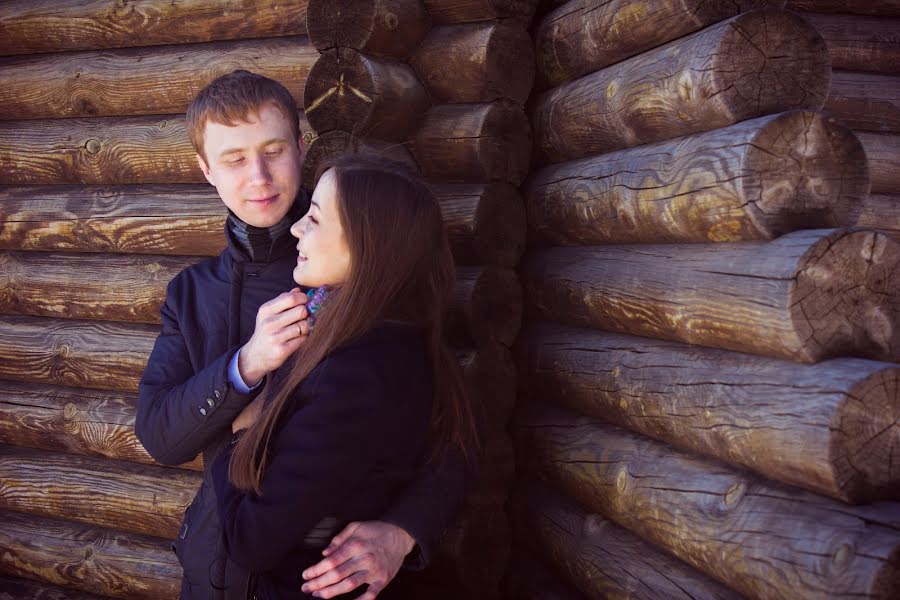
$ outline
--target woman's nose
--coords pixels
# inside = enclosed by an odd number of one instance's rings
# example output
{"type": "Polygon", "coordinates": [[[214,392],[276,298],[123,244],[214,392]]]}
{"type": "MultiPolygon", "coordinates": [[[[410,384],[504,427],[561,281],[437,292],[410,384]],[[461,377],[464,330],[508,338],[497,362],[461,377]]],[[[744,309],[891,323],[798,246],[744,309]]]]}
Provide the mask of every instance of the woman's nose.
{"type": "Polygon", "coordinates": [[[295,237],[299,239],[302,235],[302,218],[293,224],[290,229],[291,234],[295,237]]]}

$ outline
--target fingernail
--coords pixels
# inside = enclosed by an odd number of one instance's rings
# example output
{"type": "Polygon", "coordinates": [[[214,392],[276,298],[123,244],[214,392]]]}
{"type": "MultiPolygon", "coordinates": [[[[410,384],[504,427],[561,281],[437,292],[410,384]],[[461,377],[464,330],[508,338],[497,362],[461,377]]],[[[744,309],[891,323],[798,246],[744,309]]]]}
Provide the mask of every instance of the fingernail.
{"type": "Polygon", "coordinates": [[[310,593],[309,592],[309,587],[308,585],[304,585],[301,587],[301,591],[306,594],[310,593]]]}
{"type": "Polygon", "coordinates": [[[309,579],[309,573],[308,571],[304,571],[302,574],[303,579],[309,579]]]}

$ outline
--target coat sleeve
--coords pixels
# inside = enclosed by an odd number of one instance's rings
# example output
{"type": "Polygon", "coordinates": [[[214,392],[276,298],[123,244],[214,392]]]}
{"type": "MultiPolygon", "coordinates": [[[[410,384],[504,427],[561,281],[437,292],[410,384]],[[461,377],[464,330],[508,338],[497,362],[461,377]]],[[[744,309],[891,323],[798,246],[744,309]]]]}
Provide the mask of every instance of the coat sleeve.
{"type": "Polygon", "coordinates": [[[163,465],[177,465],[192,460],[219,436],[229,432],[234,419],[260,389],[246,395],[238,393],[228,381],[228,363],[238,348],[232,348],[198,372],[194,372],[186,341],[181,331],[172,300],[177,289],[177,277],[169,285],[161,313],[162,328],[150,356],[139,386],[135,427],[136,435],[150,455],[163,465]]]}
{"type": "MultiPolygon", "coordinates": [[[[231,451],[223,452],[213,465],[212,474],[227,552],[236,563],[253,572],[264,571],[279,563],[321,519],[332,514],[336,505],[368,474],[376,462],[380,447],[386,444],[403,443],[403,437],[391,434],[401,416],[396,399],[386,401],[382,396],[382,387],[372,369],[362,360],[341,361],[340,368],[325,368],[312,386],[314,390],[273,439],[270,451],[270,460],[261,483],[261,495],[241,493],[227,480],[231,451]]],[[[336,361],[328,367],[338,367],[336,361]]]]}

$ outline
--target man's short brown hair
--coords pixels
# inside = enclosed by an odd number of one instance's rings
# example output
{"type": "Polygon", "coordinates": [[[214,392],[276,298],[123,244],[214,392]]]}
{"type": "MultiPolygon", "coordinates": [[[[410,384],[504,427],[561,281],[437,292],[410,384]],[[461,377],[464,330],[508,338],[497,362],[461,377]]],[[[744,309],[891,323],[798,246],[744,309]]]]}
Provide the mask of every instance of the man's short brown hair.
{"type": "Polygon", "coordinates": [[[290,92],[280,83],[269,78],[244,70],[236,70],[229,74],[218,77],[201,90],[188,106],[186,117],[186,127],[192,146],[198,154],[206,160],[204,149],[204,130],[206,123],[210,121],[227,126],[235,126],[240,122],[246,122],[251,115],[258,112],[263,105],[274,104],[289,121],[295,139],[299,139],[299,125],[297,104],[290,92]]]}

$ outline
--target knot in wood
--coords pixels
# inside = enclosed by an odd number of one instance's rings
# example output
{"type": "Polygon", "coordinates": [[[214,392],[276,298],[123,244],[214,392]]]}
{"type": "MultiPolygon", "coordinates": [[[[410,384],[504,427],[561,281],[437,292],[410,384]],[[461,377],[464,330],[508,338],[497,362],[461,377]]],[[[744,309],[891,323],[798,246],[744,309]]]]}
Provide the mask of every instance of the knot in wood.
{"type": "Polygon", "coordinates": [[[584,523],[583,532],[583,536],[589,537],[598,535],[603,530],[603,523],[601,517],[592,514],[587,516],[584,523]]]}
{"type": "Polygon", "coordinates": [[[392,12],[387,12],[384,17],[384,23],[386,28],[390,31],[395,30],[399,24],[399,20],[396,14],[392,12]]]}
{"type": "Polygon", "coordinates": [[[69,356],[70,351],[70,347],[66,344],[64,343],[59,346],[57,353],[58,355],[64,358],[69,356]]]}
{"type": "Polygon", "coordinates": [[[850,544],[842,543],[837,549],[832,556],[832,562],[835,567],[844,568],[849,562],[854,552],[850,544]]]}
{"type": "Polygon", "coordinates": [[[302,137],[303,141],[304,144],[308,146],[315,138],[314,134],[311,132],[304,132],[302,137]]]}
{"type": "Polygon", "coordinates": [[[727,491],[725,495],[724,501],[727,506],[733,506],[742,498],[746,490],[746,486],[743,482],[739,482],[732,485],[727,491]]]}
{"type": "Polygon", "coordinates": [[[619,494],[624,493],[626,488],[628,479],[628,475],[627,468],[623,467],[619,472],[616,477],[616,488],[619,494]]]}
{"type": "Polygon", "coordinates": [[[89,154],[96,154],[100,151],[101,147],[101,141],[92,138],[87,141],[85,145],[85,148],[89,154]]]}
{"type": "Polygon", "coordinates": [[[70,421],[74,419],[77,414],[77,410],[76,406],[72,403],[67,403],[64,407],[63,415],[65,420],[70,421]]]}
{"type": "Polygon", "coordinates": [[[93,549],[92,547],[88,547],[84,549],[83,556],[84,560],[91,560],[93,555],[93,549]]]}

